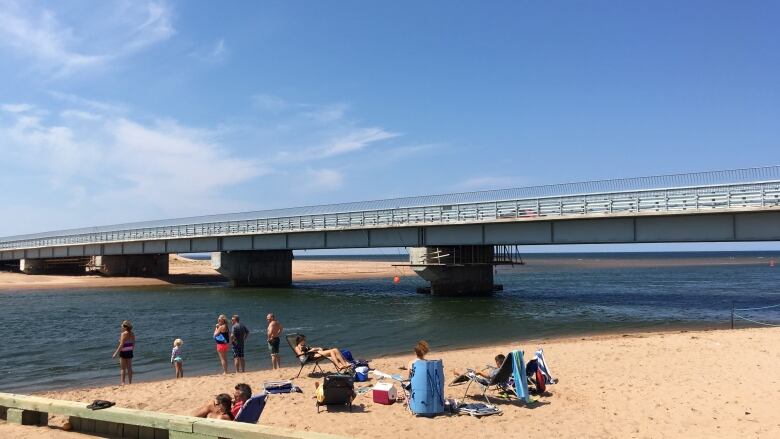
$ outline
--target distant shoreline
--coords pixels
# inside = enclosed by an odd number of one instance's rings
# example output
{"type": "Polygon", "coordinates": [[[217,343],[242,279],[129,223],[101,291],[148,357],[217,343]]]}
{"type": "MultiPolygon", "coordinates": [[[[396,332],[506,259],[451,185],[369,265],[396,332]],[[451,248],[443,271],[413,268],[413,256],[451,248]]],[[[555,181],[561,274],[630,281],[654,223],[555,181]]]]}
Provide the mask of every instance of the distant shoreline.
{"type": "MultiPolygon", "coordinates": [[[[772,260],[780,261],[780,253],[770,252],[721,252],[659,253],[565,253],[547,254],[537,253],[522,256],[526,263],[522,268],[501,266],[497,268],[499,272],[512,269],[534,271],[540,268],[574,268],[578,269],[599,268],[643,268],[684,266],[769,265],[772,260]]],[[[95,275],[27,275],[22,273],[0,272],[0,292],[54,290],[66,290],[97,288],[143,287],[185,285],[224,285],[229,281],[213,269],[208,259],[191,259],[176,255],[170,255],[170,275],[159,278],[129,277],[110,277],[95,275]]],[[[351,280],[417,276],[409,267],[397,266],[404,259],[396,255],[301,255],[293,259],[293,281],[351,280]]]]}
{"type": "MultiPolygon", "coordinates": [[[[27,275],[22,273],[0,272],[0,292],[47,290],[67,290],[93,288],[134,287],[217,284],[224,285],[229,281],[212,268],[209,260],[196,260],[170,255],[170,275],[162,278],[127,277],[109,277],[94,275],[27,275]]],[[[293,263],[293,281],[332,280],[391,278],[395,276],[412,276],[415,274],[407,267],[396,267],[394,261],[368,261],[317,260],[295,259],[293,263]]]]}

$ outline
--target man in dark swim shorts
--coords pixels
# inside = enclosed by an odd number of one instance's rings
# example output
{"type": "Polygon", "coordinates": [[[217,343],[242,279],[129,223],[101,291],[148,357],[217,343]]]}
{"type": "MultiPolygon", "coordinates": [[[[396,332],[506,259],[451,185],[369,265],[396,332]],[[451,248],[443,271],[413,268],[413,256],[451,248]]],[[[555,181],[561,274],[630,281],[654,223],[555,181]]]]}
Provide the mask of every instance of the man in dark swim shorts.
{"type": "Polygon", "coordinates": [[[269,313],[266,318],[269,324],[267,331],[267,335],[268,347],[271,354],[272,364],[272,368],[276,369],[280,368],[279,348],[280,344],[280,338],[283,328],[281,324],[275,319],[274,313],[269,313]]]}
{"type": "Polygon", "coordinates": [[[245,372],[245,366],[244,351],[245,341],[249,335],[249,330],[241,323],[238,315],[232,315],[232,325],[231,338],[235,369],[237,373],[245,372]]]}

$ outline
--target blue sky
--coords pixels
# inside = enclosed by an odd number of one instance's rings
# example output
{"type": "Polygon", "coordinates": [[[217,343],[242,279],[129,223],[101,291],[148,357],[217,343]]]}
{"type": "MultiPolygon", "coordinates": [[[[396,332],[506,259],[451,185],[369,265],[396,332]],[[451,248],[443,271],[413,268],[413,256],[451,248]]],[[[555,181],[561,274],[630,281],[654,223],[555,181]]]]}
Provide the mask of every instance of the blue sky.
{"type": "Polygon", "coordinates": [[[780,129],[780,3],[770,1],[538,2],[373,2],[351,1],[328,2],[84,1],[52,2],[0,0],[0,223],[0,236],[89,225],[390,197],[778,164],[780,129]]]}

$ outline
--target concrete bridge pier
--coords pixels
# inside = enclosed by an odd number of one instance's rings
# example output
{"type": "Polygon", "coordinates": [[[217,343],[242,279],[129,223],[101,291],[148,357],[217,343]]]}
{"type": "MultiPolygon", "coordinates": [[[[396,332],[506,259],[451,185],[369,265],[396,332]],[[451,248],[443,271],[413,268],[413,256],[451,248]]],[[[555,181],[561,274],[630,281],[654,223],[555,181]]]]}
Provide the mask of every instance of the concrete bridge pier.
{"type": "Polygon", "coordinates": [[[494,248],[488,244],[477,246],[447,246],[410,248],[410,264],[415,272],[424,279],[430,282],[430,291],[422,290],[436,296],[471,296],[490,295],[500,287],[495,285],[493,276],[494,248]]]}
{"type": "Polygon", "coordinates": [[[236,251],[212,253],[212,267],[230,280],[230,285],[236,287],[252,286],[261,287],[284,287],[292,285],[292,261],[293,257],[292,250],[266,250],[262,251],[236,251]]]}
{"type": "Polygon", "coordinates": [[[19,270],[24,273],[32,275],[45,274],[86,274],[86,267],[90,261],[90,257],[72,257],[70,258],[27,258],[19,260],[19,270]]]}
{"type": "Polygon", "coordinates": [[[21,261],[19,260],[6,260],[4,261],[0,261],[0,271],[12,272],[16,272],[20,271],[20,267],[21,261]]]}
{"type": "Polygon", "coordinates": [[[133,255],[111,255],[95,256],[93,264],[100,273],[109,276],[157,277],[166,276],[169,274],[169,256],[166,254],[135,254],[133,255]]]}

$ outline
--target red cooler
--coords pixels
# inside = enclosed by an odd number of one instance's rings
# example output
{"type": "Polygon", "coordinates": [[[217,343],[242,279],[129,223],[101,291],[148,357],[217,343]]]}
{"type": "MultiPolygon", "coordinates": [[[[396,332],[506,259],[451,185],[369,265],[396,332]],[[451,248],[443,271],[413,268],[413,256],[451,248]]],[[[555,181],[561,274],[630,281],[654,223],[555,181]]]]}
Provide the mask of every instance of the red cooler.
{"type": "Polygon", "coordinates": [[[376,403],[388,405],[394,403],[397,396],[397,392],[394,384],[390,383],[377,383],[373,389],[373,401],[376,403]]]}

